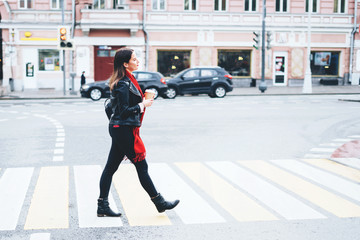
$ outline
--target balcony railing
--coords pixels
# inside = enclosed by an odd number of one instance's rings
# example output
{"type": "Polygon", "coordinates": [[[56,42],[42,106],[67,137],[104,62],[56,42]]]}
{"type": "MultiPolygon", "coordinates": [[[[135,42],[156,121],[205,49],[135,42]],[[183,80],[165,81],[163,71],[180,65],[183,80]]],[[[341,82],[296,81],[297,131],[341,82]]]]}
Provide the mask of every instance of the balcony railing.
{"type": "MultiPolygon", "coordinates": [[[[231,27],[238,26],[236,27],[257,26],[261,25],[262,16],[261,13],[193,13],[171,12],[149,12],[147,15],[147,23],[156,25],[163,24],[161,25],[188,26],[210,26],[214,27],[218,26],[222,28],[225,25],[231,27]]],[[[266,21],[266,26],[287,27],[306,27],[308,23],[307,13],[303,14],[283,14],[274,13],[270,14],[267,14],[266,21]]],[[[313,27],[325,27],[329,28],[336,27],[352,27],[353,15],[345,14],[337,14],[327,15],[313,14],[311,17],[311,22],[313,27]]]]}
{"type": "Polygon", "coordinates": [[[119,9],[81,9],[81,19],[80,24],[81,28],[85,34],[89,33],[90,29],[129,29],[132,35],[136,34],[140,27],[141,22],[139,18],[139,10],[119,9]]]}
{"type": "Polygon", "coordinates": [[[140,22],[138,15],[139,17],[139,11],[137,10],[121,9],[82,9],[81,12],[82,17],[81,18],[81,23],[90,24],[96,23],[99,24],[99,23],[106,24],[114,24],[118,25],[125,24],[139,24],[140,22]]]}
{"type": "MultiPolygon", "coordinates": [[[[8,19],[3,19],[2,22],[17,23],[24,23],[33,25],[35,23],[61,23],[62,19],[62,11],[60,10],[39,10],[28,9],[24,10],[12,10],[11,21],[7,20],[8,19]]],[[[71,22],[72,15],[71,11],[67,10],[65,11],[64,12],[64,19],[67,23],[71,22]]]]}

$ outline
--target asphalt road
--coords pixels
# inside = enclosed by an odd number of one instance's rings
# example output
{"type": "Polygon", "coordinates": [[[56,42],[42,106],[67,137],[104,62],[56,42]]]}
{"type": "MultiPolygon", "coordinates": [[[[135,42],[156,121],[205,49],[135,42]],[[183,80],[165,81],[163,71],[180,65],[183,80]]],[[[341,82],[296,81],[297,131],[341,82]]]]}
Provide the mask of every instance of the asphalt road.
{"type": "Polygon", "coordinates": [[[119,219],[99,219],[95,218],[98,177],[106,160],[110,145],[106,118],[103,108],[103,100],[96,102],[87,99],[71,100],[0,100],[0,169],[0,239],[177,239],[342,239],[358,239],[360,218],[360,154],[356,144],[360,138],[360,102],[342,101],[338,99],[357,99],[358,95],[322,95],[318,96],[229,96],[222,99],[212,99],[206,96],[194,96],[178,97],[173,100],[158,99],[146,112],[141,134],[147,150],[147,159],[150,164],[150,172],[156,185],[167,199],[180,198],[181,202],[178,208],[165,214],[157,214],[139,185],[130,164],[126,162],[120,167],[112,188],[113,205],[125,215],[119,219]],[[351,141],[356,146],[344,158],[330,159],[334,152],[351,141]]]}

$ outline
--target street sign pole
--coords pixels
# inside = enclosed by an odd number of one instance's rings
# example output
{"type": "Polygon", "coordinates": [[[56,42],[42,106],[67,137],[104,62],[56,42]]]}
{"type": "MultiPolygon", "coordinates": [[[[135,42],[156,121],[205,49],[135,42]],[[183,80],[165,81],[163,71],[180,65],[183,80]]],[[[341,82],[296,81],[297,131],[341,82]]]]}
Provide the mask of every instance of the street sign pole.
{"type": "MultiPolygon", "coordinates": [[[[65,97],[66,94],[66,80],[65,63],[65,51],[63,48],[62,52],[62,56],[63,60],[62,63],[63,79],[63,93],[65,97]]],[[[62,24],[64,27],[64,13],[65,3],[64,5],[65,0],[61,0],[62,8],[62,24]]]]}
{"type": "Polygon", "coordinates": [[[303,87],[303,93],[312,93],[312,80],[311,65],[310,67],[311,61],[311,16],[313,9],[313,2],[312,0],[308,0],[308,31],[307,36],[308,40],[307,47],[307,63],[304,80],[303,87]]]}
{"type": "Polygon", "coordinates": [[[259,89],[263,94],[267,88],[265,80],[265,27],[266,9],[266,0],[263,0],[262,11],[262,37],[262,53],[261,72],[261,82],[259,86],[259,89]]]}

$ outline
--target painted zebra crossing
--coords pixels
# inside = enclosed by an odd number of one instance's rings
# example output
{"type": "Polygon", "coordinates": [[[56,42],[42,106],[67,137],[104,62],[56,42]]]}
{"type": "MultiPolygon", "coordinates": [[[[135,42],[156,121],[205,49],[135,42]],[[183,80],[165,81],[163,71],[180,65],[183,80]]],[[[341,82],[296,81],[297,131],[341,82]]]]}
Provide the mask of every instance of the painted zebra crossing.
{"type": "Polygon", "coordinates": [[[182,202],[170,213],[158,213],[138,181],[135,168],[132,164],[122,164],[113,179],[116,196],[110,194],[109,199],[113,210],[121,209],[124,213],[122,218],[97,218],[96,213],[96,200],[98,196],[98,183],[102,170],[101,165],[60,166],[42,167],[38,169],[32,167],[0,169],[0,231],[13,231],[19,228],[19,222],[26,222],[21,226],[24,230],[41,229],[99,228],[130,226],[157,226],[179,224],[179,218],[182,224],[202,224],[232,222],[281,221],[338,218],[360,218],[360,170],[325,159],[290,160],[254,161],[230,161],[155,163],[149,164],[149,171],[159,191],[169,199],[179,198],[182,202]],[[78,224],[74,225],[69,219],[69,197],[74,192],[76,201],[76,215],[78,224]],[[74,191],[70,190],[71,177],[73,172],[74,191]],[[35,186],[31,186],[30,181],[36,182],[35,186]],[[25,220],[20,221],[20,216],[25,216],[25,220]]]}

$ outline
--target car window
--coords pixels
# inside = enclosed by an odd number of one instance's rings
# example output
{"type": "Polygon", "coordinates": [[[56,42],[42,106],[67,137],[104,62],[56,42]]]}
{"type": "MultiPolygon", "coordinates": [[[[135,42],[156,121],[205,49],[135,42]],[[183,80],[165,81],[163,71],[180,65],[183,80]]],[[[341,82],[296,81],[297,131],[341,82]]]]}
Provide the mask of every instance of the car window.
{"type": "Polygon", "coordinates": [[[138,73],[137,79],[140,80],[147,80],[152,78],[152,74],[150,73],[138,73]]]}
{"type": "Polygon", "coordinates": [[[197,77],[200,75],[200,70],[190,70],[184,74],[185,79],[186,78],[197,77]]]}
{"type": "Polygon", "coordinates": [[[204,69],[202,70],[201,71],[201,76],[204,77],[210,76],[214,76],[218,75],[216,70],[210,69],[204,69]]]}

